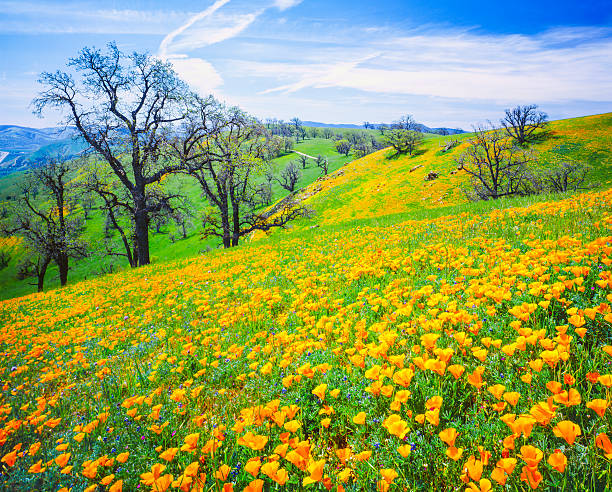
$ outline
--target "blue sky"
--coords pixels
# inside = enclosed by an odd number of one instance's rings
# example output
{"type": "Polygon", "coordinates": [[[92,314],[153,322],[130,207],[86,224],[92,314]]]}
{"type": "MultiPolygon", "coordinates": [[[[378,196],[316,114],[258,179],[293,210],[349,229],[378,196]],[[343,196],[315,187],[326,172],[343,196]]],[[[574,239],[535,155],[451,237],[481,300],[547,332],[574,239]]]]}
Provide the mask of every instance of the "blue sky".
{"type": "Polygon", "coordinates": [[[433,126],[471,127],[488,119],[498,120],[504,109],[519,104],[537,103],[553,119],[612,111],[612,4],[611,0],[498,2],[469,0],[431,2],[423,0],[386,1],[262,0],[141,1],[82,1],[0,0],[0,123],[51,127],[58,121],[55,114],[40,120],[31,114],[30,102],[40,89],[37,80],[39,72],[59,69],[84,46],[102,47],[112,39],[125,51],[147,51],[173,63],[178,72],[198,93],[212,93],[231,104],[236,104],[260,118],[299,118],[334,123],[388,122],[412,113],[416,120],[433,126]]]}

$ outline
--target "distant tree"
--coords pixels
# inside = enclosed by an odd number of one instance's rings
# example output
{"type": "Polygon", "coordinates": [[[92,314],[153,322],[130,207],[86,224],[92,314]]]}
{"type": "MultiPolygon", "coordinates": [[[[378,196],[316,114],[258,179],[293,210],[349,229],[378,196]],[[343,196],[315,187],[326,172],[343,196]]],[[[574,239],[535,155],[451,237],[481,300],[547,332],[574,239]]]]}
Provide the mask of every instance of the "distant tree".
{"type": "Polygon", "coordinates": [[[321,131],[319,128],[315,127],[311,127],[309,131],[310,137],[313,138],[317,138],[321,135],[321,131]]]}
{"type": "Polygon", "coordinates": [[[352,146],[354,146],[364,141],[368,140],[368,136],[366,132],[360,131],[347,131],[346,134],[345,138],[350,142],[352,146]]]}
{"type": "Polygon", "coordinates": [[[285,227],[287,223],[304,215],[306,209],[289,202],[273,216],[265,217],[254,210],[254,196],[257,192],[256,177],[265,172],[264,158],[267,152],[265,130],[259,122],[236,107],[228,108],[211,97],[202,98],[194,94],[190,104],[192,109],[181,130],[168,144],[168,158],[179,161],[182,167],[182,172],[196,179],[211,207],[203,219],[204,235],[221,237],[225,248],[238,246],[240,238],[256,230],[267,231],[276,227],[285,227]]]}
{"type": "Polygon", "coordinates": [[[355,157],[360,158],[365,156],[372,152],[373,149],[370,142],[368,141],[362,141],[355,145],[354,150],[355,157]]]}
{"type": "Polygon", "coordinates": [[[532,153],[516,146],[502,130],[489,129],[482,127],[474,129],[474,136],[468,143],[467,149],[460,155],[456,161],[463,170],[470,176],[471,187],[468,191],[468,196],[473,199],[480,200],[494,199],[523,193],[526,182],[529,175],[529,165],[535,159],[532,153]]]}
{"type": "Polygon", "coordinates": [[[392,124],[391,128],[386,130],[383,138],[384,142],[393,147],[396,151],[396,155],[408,153],[410,156],[420,146],[423,140],[423,136],[411,115],[407,115],[392,124]]]}
{"type": "Polygon", "coordinates": [[[34,251],[27,251],[27,255],[17,263],[17,267],[16,276],[17,280],[24,280],[31,277],[36,277],[37,292],[42,292],[44,289],[44,281],[48,267],[51,261],[49,257],[40,254],[34,251]]]}
{"type": "Polygon", "coordinates": [[[404,115],[398,120],[392,123],[390,127],[391,129],[410,130],[418,130],[419,126],[414,119],[412,115],[404,115]]]}
{"type": "Polygon", "coordinates": [[[335,147],[338,153],[348,156],[351,150],[352,146],[352,145],[349,141],[345,139],[341,139],[336,142],[335,147]]]}
{"type": "Polygon", "coordinates": [[[52,157],[42,166],[32,171],[23,182],[19,196],[8,221],[2,224],[1,231],[4,235],[18,235],[24,238],[26,246],[37,258],[39,291],[43,289],[45,273],[50,262],[55,262],[59,271],[60,285],[64,286],[67,282],[70,259],[81,259],[87,255],[87,246],[82,238],[83,226],[82,217],[75,212],[77,205],[75,194],[75,186],[71,179],[75,164],[62,157],[52,157]],[[32,190],[36,186],[39,196],[34,200],[32,190]]]}
{"type": "Polygon", "coordinates": [[[581,188],[585,181],[590,168],[579,162],[564,161],[553,167],[544,173],[544,180],[549,186],[552,192],[565,192],[571,190],[577,190],[581,188]]]}
{"type": "Polygon", "coordinates": [[[281,171],[280,176],[277,181],[284,189],[290,192],[294,191],[297,183],[301,176],[300,170],[298,165],[293,161],[292,161],[281,171]]]}
{"type": "Polygon", "coordinates": [[[150,260],[148,232],[152,214],[159,203],[151,204],[148,199],[151,195],[148,191],[149,187],[160,182],[163,176],[178,171],[180,166],[160,158],[167,136],[173,134],[172,124],[183,119],[186,111],[183,103],[187,88],[169,64],[146,54],[135,53],[128,55],[121,52],[114,43],[109,43],[106,52],[86,47],[82,49],[77,57],[70,60],[69,64],[79,76],[78,82],[71,74],[61,71],[43,73],[39,80],[45,88],[33,102],[39,114],[49,107],[64,111],[66,115],[65,123],[76,128],[83,139],[113,172],[129,198],[136,241],[136,264],[141,265],[149,264],[150,260]]]}
{"type": "Polygon", "coordinates": [[[89,220],[92,210],[94,209],[95,203],[94,199],[90,195],[85,195],[80,198],[79,202],[81,206],[83,214],[85,220],[89,220]]]}
{"type": "Polygon", "coordinates": [[[379,150],[385,147],[385,143],[380,140],[373,134],[369,134],[370,142],[370,146],[373,152],[374,151],[379,150]]]}
{"type": "Polygon", "coordinates": [[[334,132],[331,128],[325,127],[326,128],[322,128],[321,133],[323,137],[323,138],[328,139],[328,140],[333,138],[334,134],[334,132]]]}
{"type": "Polygon", "coordinates": [[[283,140],[284,145],[284,149],[285,153],[289,153],[294,147],[295,141],[290,137],[284,137],[283,140]]]}
{"type": "Polygon", "coordinates": [[[281,156],[285,151],[285,145],[284,138],[280,136],[270,134],[267,138],[267,149],[265,159],[268,161],[270,161],[277,157],[281,156]]]}
{"type": "Polygon", "coordinates": [[[295,117],[291,119],[291,123],[293,126],[293,132],[298,142],[301,137],[303,141],[306,133],[301,120],[299,118],[295,117]]]}
{"type": "Polygon", "coordinates": [[[302,169],[306,169],[308,161],[308,157],[307,156],[302,154],[298,154],[298,160],[301,165],[302,169]]]}
{"type": "Polygon", "coordinates": [[[271,182],[267,181],[266,182],[260,183],[254,186],[253,192],[249,198],[249,204],[254,208],[256,208],[267,205],[270,205],[272,201],[272,189],[271,182]]]}
{"type": "Polygon", "coordinates": [[[170,217],[174,222],[179,229],[181,234],[181,239],[186,239],[188,236],[188,229],[193,226],[191,220],[193,216],[192,211],[185,207],[176,209],[170,214],[170,217]]]}
{"type": "Polygon", "coordinates": [[[416,149],[420,146],[423,140],[423,136],[420,132],[413,130],[399,129],[395,128],[393,129],[387,130],[384,136],[384,141],[395,149],[397,155],[407,153],[411,156],[416,149]]]}
{"type": "Polygon", "coordinates": [[[534,136],[534,132],[539,128],[544,128],[547,124],[547,117],[546,113],[537,110],[538,105],[519,106],[512,109],[505,109],[505,117],[501,120],[501,124],[508,135],[516,140],[518,144],[523,144],[532,140],[534,136]]]}
{"type": "Polygon", "coordinates": [[[324,157],[319,154],[317,157],[317,162],[316,160],[317,167],[319,167],[323,175],[327,175],[329,171],[329,163],[327,157],[324,157]]]}

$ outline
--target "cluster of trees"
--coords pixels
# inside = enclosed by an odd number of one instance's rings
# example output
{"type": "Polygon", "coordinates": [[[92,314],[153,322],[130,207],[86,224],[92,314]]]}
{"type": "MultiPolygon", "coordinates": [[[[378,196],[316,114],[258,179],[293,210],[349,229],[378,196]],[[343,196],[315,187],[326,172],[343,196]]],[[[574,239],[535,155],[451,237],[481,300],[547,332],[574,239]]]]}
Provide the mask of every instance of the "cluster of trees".
{"type": "Polygon", "coordinates": [[[468,146],[457,158],[458,167],[466,172],[470,178],[470,186],[466,191],[467,196],[474,200],[487,200],[516,195],[527,195],[548,192],[562,192],[579,189],[584,184],[589,168],[582,163],[570,161],[564,161],[540,171],[536,165],[538,156],[529,145],[546,135],[547,115],[537,109],[537,105],[528,105],[505,110],[505,117],[501,120],[498,128],[491,124],[475,128],[473,138],[468,142],[468,146]]]}
{"type": "MultiPolygon", "coordinates": [[[[403,118],[391,123],[372,123],[367,121],[362,124],[365,129],[373,129],[378,130],[383,137],[387,131],[399,128],[403,125],[403,118]]],[[[441,128],[435,129],[427,128],[425,125],[413,122],[413,129],[422,133],[427,132],[435,133],[439,135],[445,136],[452,135],[448,128],[441,128]]],[[[451,132],[453,133],[457,133],[456,130],[451,132]]],[[[459,133],[463,133],[460,130],[459,133]]]]}
{"type": "Polygon", "coordinates": [[[384,142],[393,147],[397,155],[407,153],[411,156],[423,142],[423,135],[414,119],[411,115],[406,115],[392,125],[384,134],[384,142]]]}
{"type": "MultiPolygon", "coordinates": [[[[385,147],[386,141],[371,133],[362,130],[350,129],[335,129],[327,127],[322,128],[314,127],[305,127],[300,119],[296,117],[287,122],[276,119],[269,119],[265,120],[265,126],[275,143],[273,147],[278,149],[271,158],[277,157],[292,150],[295,143],[299,143],[307,138],[322,138],[334,141],[337,152],[347,157],[352,151],[354,156],[359,158],[385,147]]],[[[369,124],[364,124],[365,129],[372,128],[369,124]]]]}
{"type": "Polygon", "coordinates": [[[329,171],[329,163],[328,158],[319,154],[316,158],[313,158],[304,154],[298,154],[298,159],[290,161],[283,170],[281,170],[279,177],[276,177],[271,174],[267,174],[268,182],[276,181],[281,187],[290,192],[295,191],[298,182],[302,176],[302,170],[307,169],[309,161],[314,160],[314,164],[320,171],[322,175],[327,175],[329,171]]]}
{"type": "Polygon", "coordinates": [[[288,122],[276,119],[266,119],[265,125],[270,134],[274,136],[281,136],[285,138],[295,138],[296,142],[303,141],[307,136],[311,136],[307,128],[304,127],[302,122],[298,117],[294,117],[288,122]]]}
{"type": "Polygon", "coordinates": [[[265,163],[276,151],[278,140],[265,126],[238,108],[225,106],[211,97],[203,98],[190,91],[169,64],[145,54],[124,54],[111,42],[105,51],[85,47],[68,65],[73,70],[42,73],[40,80],[44,89],[33,102],[38,114],[52,108],[64,112],[66,125],[75,127],[90,147],[88,155],[74,161],[58,158],[30,174],[24,185],[20,198],[2,226],[2,233],[20,235],[26,239],[32,261],[21,269],[24,276],[37,275],[40,291],[48,265],[55,261],[60,272],[61,285],[66,284],[69,259],[82,258],[90,250],[82,238],[83,220],[94,206],[104,211],[106,234],[120,236],[119,245],[107,244],[109,253],[124,256],[132,268],[150,263],[149,232],[169,220],[175,220],[185,236],[190,213],[182,194],[169,192],[161,182],[173,175],[182,175],[197,181],[209,206],[202,221],[205,235],[219,237],[226,248],[236,246],[241,238],[255,230],[268,231],[310,213],[304,207],[288,200],[273,216],[262,216],[254,211],[266,197],[266,183],[257,182],[265,173],[265,163]]]}
{"type": "Polygon", "coordinates": [[[352,150],[356,158],[359,158],[381,149],[385,147],[385,143],[372,134],[364,131],[348,130],[350,131],[338,132],[332,132],[333,134],[332,139],[335,140],[335,149],[341,154],[348,156],[352,150]]]}

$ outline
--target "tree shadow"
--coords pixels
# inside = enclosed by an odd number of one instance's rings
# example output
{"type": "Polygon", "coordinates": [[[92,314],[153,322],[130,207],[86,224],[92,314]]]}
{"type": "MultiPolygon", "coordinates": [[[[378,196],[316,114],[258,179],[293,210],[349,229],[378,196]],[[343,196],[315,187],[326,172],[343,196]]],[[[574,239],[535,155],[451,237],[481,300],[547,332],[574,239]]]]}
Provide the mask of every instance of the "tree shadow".
{"type": "Polygon", "coordinates": [[[386,156],[386,160],[396,160],[401,157],[407,157],[411,159],[422,155],[426,153],[428,149],[417,149],[412,154],[408,154],[407,152],[398,153],[400,152],[394,152],[386,156]]]}
{"type": "Polygon", "coordinates": [[[548,140],[559,140],[560,136],[553,133],[552,130],[544,130],[532,135],[528,143],[535,144],[539,144],[544,142],[548,140]]]}

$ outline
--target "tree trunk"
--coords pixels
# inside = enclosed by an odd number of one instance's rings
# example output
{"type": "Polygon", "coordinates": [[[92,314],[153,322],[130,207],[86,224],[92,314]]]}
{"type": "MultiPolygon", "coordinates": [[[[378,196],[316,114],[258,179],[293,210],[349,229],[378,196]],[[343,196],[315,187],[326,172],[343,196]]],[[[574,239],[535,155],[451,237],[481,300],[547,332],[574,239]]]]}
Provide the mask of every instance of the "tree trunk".
{"type": "Polygon", "coordinates": [[[135,231],[137,246],[137,251],[138,265],[141,266],[146,265],[150,263],[149,248],[148,225],[148,214],[144,208],[144,204],[138,204],[135,219],[135,231]]]}
{"type": "Polygon", "coordinates": [[[133,246],[132,255],[132,262],[131,267],[134,268],[138,267],[138,253],[137,242],[135,241],[133,246]]]}
{"type": "Polygon", "coordinates": [[[223,244],[226,249],[231,247],[231,234],[228,214],[226,210],[225,212],[222,212],[222,217],[223,239],[223,244]]]}
{"type": "Polygon", "coordinates": [[[66,285],[67,281],[68,271],[68,257],[65,253],[60,253],[57,258],[56,261],[59,270],[60,280],[60,284],[62,287],[66,285]]]}
{"type": "Polygon", "coordinates": [[[232,204],[233,213],[232,220],[233,220],[232,243],[232,247],[237,246],[239,241],[240,235],[240,222],[239,207],[237,203],[232,204]]]}
{"type": "Polygon", "coordinates": [[[37,281],[38,279],[37,286],[38,292],[42,292],[44,289],[44,279],[50,260],[46,259],[47,260],[43,260],[43,262],[37,272],[37,281]]]}
{"type": "Polygon", "coordinates": [[[137,266],[134,255],[133,255],[128,241],[127,238],[124,233],[122,229],[121,231],[121,235],[127,258],[131,268],[135,268],[137,266]]]}

